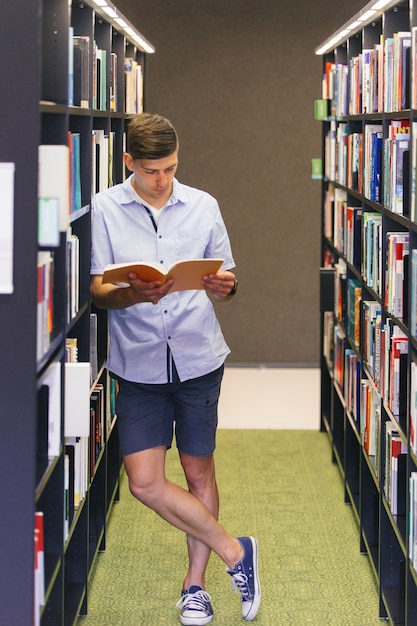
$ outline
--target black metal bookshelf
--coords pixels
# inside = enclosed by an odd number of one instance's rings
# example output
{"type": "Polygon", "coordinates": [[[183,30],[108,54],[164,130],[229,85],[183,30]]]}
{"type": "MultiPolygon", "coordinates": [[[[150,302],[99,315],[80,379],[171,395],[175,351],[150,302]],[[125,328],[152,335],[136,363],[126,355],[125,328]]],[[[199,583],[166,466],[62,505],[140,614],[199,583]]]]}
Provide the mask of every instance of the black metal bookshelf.
{"type": "Polygon", "coordinates": [[[416,111],[412,96],[416,88],[416,17],[411,1],[370,2],[315,50],[324,59],[321,103],[323,134],[321,313],[321,426],[330,438],[333,462],[338,465],[344,480],[345,498],[358,522],[360,551],[367,555],[378,585],[381,617],[394,624],[416,625],[417,575],[411,554],[413,549],[411,531],[416,515],[410,493],[411,478],[417,467],[411,440],[411,364],[416,361],[416,341],[410,322],[417,286],[410,267],[412,251],[417,248],[415,199],[416,111]],[[401,247],[401,265],[392,267],[390,238],[394,232],[406,238],[408,249],[401,247]],[[397,314],[391,294],[394,274],[398,278],[397,299],[403,299],[401,314],[397,314]],[[401,336],[407,344],[406,354],[394,356],[394,335],[401,336]],[[388,66],[388,60],[396,45],[396,65],[388,66]],[[400,161],[400,139],[408,142],[400,161]],[[366,147],[367,131],[375,143],[366,147]],[[358,341],[352,335],[352,323],[358,330],[358,341]],[[393,195],[400,197],[400,205],[393,204],[393,195]],[[359,145],[357,163],[352,155],[359,145]],[[406,135],[395,140],[395,132],[406,135]],[[368,247],[374,249],[371,262],[368,247]],[[370,212],[372,228],[367,226],[370,212]]]}
{"type": "MultiPolygon", "coordinates": [[[[92,147],[93,130],[100,130],[112,136],[111,153],[114,165],[109,170],[109,184],[121,182],[124,176],[123,155],[124,139],[129,113],[140,112],[143,102],[134,111],[125,109],[126,80],[124,59],[128,57],[146,73],[146,55],[154,49],[110,1],[102,8],[90,1],[41,0],[31,4],[17,0],[7,7],[0,23],[3,51],[0,62],[2,97],[0,105],[0,166],[5,163],[15,173],[7,182],[14,204],[5,208],[13,215],[13,282],[0,289],[0,367],[3,383],[0,405],[1,426],[0,449],[0,486],[2,497],[0,556],[2,622],[11,626],[45,625],[70,626],[88,610],[88,583],[98,553],[105,548],[107,525],[113,503],[118,499],[121,461],[114,408],[114,386],[105,369],[107,346],[107,317],[105,312],[93,310],[89,296],[90,234],[90,201],[94,191],[96,153],[92,147]],[[59,227],[58,241],[52,245],[38,243],[39,145],[68,146],[69,133],[78,135],[80,144],[79,160],[80,206],[68,215],[66,228],[59,227]],[[72,493],[69,443],[66,434],[66,342],[69,337],[77,341],[78,363],[89,364],[91,355],[91,322],[93,314],[97,316],[96,360],[86,399],[89,408],[86,420],[91,420],[93,396],[100,398],[101,430],[92,432],[94,422],[89,422],[86,487],[77,504],[72,493]],[[88,37],[89,54],[88,73],[88,102],[78,107],[71,102],[72,36],[88,37]],[[42,251],[52,259],[48,339],[39,353],[39,255],[42,251]],[[39,609],[35,609],[34,515],[36,511],[43,513],[44,535],[43,598],[39,609]],[[94,99],[96,84],[95,46],[104,51],[102,63],[105,105],[96,106],[94,99]],[[69,271],[68,243],[69,233],[78,239],[77,280],[69,271]],[[52,414],[52,383],[44,384],[45,377],[55,365],[59,371],[52,414]],[[52,421],[60,435],[52,455],[48,449],[52,421]],[[74,281],[77,305],[69,314],[69,285],[74,281]]],[[[0,275],[5,266],[0,259],[0,275]]]]}

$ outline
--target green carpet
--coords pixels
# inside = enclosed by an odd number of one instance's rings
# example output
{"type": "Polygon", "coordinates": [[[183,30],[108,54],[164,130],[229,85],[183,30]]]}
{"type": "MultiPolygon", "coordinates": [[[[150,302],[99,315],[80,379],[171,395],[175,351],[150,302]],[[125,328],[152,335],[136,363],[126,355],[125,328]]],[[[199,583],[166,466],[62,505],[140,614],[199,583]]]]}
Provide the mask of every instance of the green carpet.
{"type": "MultiPolygon", "coordinates": [[[[312,431],[219,430],[216,457],[217,476],[221,498],[220,521],[232,535],[252,534],[258,538],[260,546],[260,572],[263,596],[261,607],[254,623],[265,626],[376,626],[381,623],[378,617],[378,594],[367,556],[360,554],[358,528],[350,507],[344,503],[342,481],[337,467],[331,463],[330,445],[326,434],[312,431]]],[[[185,537],[139,503],[129,494],[124,476],[121,488],[121,501],[115,505],[108,530],[106,551],[99,555],[89,590],[89,614],[79,620],[79,626],[170,626],[179,624],[179,612],[176,607],[186,566],[185,537]]],[[[241,616],[239,598],[234,593],[223,563],[214,553],[210,560],[207,578],[207,590],[212,596],[214,615],[213,626],[237,626],[246,623],[241,616]]],[[[168,455],[167,473],[172,480],[184,484],[176,453],[173,449],[168,455]]]]}

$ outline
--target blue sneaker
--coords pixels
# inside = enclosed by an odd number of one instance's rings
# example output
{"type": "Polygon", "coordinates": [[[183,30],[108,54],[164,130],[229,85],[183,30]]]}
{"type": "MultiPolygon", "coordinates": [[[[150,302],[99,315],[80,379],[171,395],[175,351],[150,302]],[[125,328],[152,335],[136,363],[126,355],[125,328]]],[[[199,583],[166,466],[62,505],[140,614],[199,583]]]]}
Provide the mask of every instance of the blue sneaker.
{"type": "Polygon", "coordinates": [[[252,537],[240,537],[238,540],[244,551],[244,555],[241,561],[237,563],[234,570],[227,569],[227,571],[232,577],[232,582],[235,593],[240,592],[241,596],[241,605],[243,618],[248,621],[252,621],[255,617],[259,609],[261,598],[261,590],[258,572],[258,544],[256,539],[252,537]]]}
{"type": "Polygon", "coordinates": [[[210,595],[198,585],[191,585],[188,590],[182,590],[182,596],[176,606],[181,609],[180,621],[183,626],[203,626],[210,623],[213,618],[213,612],[210,595]]]}

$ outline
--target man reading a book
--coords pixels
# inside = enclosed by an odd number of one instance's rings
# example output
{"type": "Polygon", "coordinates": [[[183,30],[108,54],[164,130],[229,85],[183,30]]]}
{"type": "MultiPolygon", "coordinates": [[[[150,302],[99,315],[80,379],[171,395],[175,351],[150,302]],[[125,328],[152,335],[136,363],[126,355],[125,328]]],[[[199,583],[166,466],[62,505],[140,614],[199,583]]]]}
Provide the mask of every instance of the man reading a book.
{"type": "Polygon", "coordinates": [[[237,280],[230,270],[235,266],[227,232],[217,201],[207,193],[180,183],[175,176],[178,166],[178,136],[170,121],[158,115],[140,114],[131,118],[128,126],[125,164],[131,174],[124,182],[96,195],[93,202],[92,222],[91,296],[96,306],[109,310],[109,349],[107,369],[118,382],[116,409],[122,454],[131,492],[138,500],[157,512],[166,521],[186,533],[189,565],[182,583],[181,598],[177,604],[182,625],[206,625],[214,619],[211,598],[206,589],[205,575],[211,549],[225,562],[234,587],[240,594],[242,617],[251,622],[259,609],[261,593],[258,572],[258,547],[256,539],[250,536],[232,537],[218,522],[219,498],[215,475],[214,460],[218,401],[225,360],[229,352],[213,307],[212,300],[229,300],[237,291],[237,280]],[[155,261],[167,268],[182,260],[206,258],[223,259],[222,267],[216,272],[202,277],[198,288],[171,291],[175,279],[145,281],[132,271],[128,276],[128,284],[103,283],[104,268],[110,264],[155,261]],[[168,480],[165,474],[165,457],[172,444],[174,433],[179,456],[188,486],[188,491],[168,480]]]}

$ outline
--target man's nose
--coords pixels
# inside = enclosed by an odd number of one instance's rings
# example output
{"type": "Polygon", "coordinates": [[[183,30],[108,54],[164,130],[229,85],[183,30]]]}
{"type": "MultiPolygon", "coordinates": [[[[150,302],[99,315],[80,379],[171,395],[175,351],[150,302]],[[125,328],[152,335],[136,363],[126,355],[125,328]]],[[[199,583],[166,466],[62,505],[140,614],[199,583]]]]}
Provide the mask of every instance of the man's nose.
{"type": "Polygon", "coordinates": [[[166,175],[162,172],[159,172],[157,177],[157,181],[160,186],[164,186],[165,182],[166,184],[167,179],[166,175]]]}

